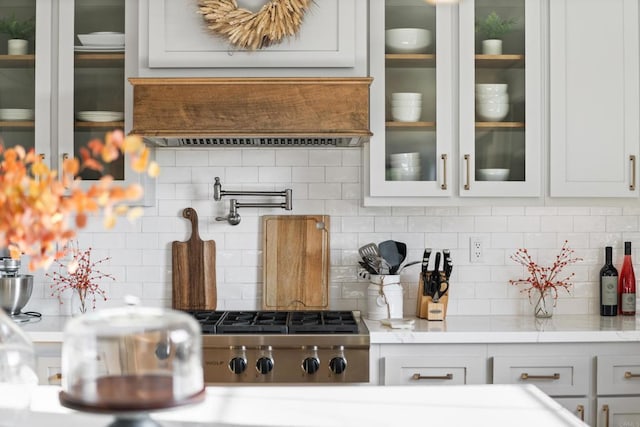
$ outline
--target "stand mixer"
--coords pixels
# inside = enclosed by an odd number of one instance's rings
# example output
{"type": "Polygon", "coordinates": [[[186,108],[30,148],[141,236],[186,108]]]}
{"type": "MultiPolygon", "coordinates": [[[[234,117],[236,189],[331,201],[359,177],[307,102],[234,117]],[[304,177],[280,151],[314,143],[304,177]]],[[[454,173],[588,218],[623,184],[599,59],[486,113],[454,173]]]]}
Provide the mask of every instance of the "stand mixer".
{"type": "Polygon", "coordinates": [[[33,275],[23,275],[19,274],[21,263],[19,259],[13,259],[9,257],[2,257],[0,260],[0,306],[10,317],[18,318],[22,315],[21,310],[27,303],[31,296],[33,288],[33,275]]]}

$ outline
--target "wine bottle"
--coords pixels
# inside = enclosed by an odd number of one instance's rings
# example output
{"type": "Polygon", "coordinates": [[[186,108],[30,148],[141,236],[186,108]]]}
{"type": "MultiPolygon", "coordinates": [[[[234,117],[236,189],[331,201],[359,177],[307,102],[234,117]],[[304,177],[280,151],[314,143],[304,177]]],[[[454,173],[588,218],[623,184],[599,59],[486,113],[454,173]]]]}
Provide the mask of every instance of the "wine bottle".
{"type": "Polygon", "coordinates": [[[600,316],[616,316],[618,313],[618,294],[617,290],[618,284],[618,272],[612,263],[612,247],[608,245],[605,249],[605,264],[601,269],[599,274],[600,280],[600,316]]]}
{"type": "Polygon", "coordinates": [[[636,298],[635,294],[636,290],[635,276],[632,263],[631,254],[631,242],[625,242],[624,257],[623,264],[620,272],[618,284],[619,304],[620,314],[625,315],[635,315],[636,311],[636,298]]]}

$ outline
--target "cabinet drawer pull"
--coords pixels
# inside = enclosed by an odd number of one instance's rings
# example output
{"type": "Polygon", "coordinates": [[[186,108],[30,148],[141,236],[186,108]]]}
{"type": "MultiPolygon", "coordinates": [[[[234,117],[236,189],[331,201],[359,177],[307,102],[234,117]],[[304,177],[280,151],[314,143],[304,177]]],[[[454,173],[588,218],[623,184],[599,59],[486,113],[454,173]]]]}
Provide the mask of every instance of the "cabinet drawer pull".
{"type": "Polygon", "coordinates": [[[635,374],[629,371],[626,371],[624,374],[624,378],[627,379],[636,378],[640,378],[640,374],[635,374]]]}
{"type": "Polygon", "coordinates": [[[57,373],[52,375],[47,378],[49,382],[54,381],[59,381],[62,379],[62,375],[61,373],[57,373]]]}
{"type": "Polygon", "coordinates": [[[465,153],[464,157],[466,168],[466,181],[464,185],[464,190],[470,190],[470,155],[465,153]]]}
{"type": "Polygon", "coordinates": [[[584,406],[582,405],[577,405],[576,411],[581,421],[584,421],[584,406]]]}
{"type": "Polygon", "coordinates": [[[443,154],[442,153],[441,158],[443,161],[443,182],[441,186],[442,191],[447,189],[447,154],[443,154]]]}
{"type": "Polygon", "coordinates": [[[413,380],[424,380],[422,379],[431,380],[452,380],[453,378],[453,374],[451,373],[447,373],[446,375],[438,376],[425,376],[421,375],[418,373],[414,373],[411,378],[413,380]]]}
{"type": "Polygon", "coordinates": [[[603,404],[602,410],[605,417],[605,427],[609,427],[609,407],[606,403],[604,406],[603,404]]]}
{"type": "Polygon", "coordinates": [[[520,377],[521,380],[538,379],[542,379],[555,380],[560,379],[560,375],[559,373],[555,373],[552,375],[530,375],[527,373],[522,373],[520,377]]]}
{"type": "Polygon", "coordinates": [[[629,191],[634,191],[636,186],[636,156],[634,155],[630,155],[629,158],[631,165],[630,163],[631,173],[631,181],[629,187],[629,191]]]}

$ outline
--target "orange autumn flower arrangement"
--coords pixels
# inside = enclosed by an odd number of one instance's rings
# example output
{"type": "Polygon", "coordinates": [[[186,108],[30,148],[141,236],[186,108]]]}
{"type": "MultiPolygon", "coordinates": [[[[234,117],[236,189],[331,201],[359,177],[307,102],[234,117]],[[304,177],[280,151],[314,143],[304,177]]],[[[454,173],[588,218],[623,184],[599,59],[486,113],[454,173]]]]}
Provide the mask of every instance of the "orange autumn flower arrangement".
{"type": "Polygon", "coordinates": [[[106,228],[114,227],[117,217],[125,215],[132,219],[142,214],[141,208],[131,209],[122,202],[138,200],[142,195],[142,187],[136,184],[125,186],[115,185],[111,176],[107,175],[87,187],[80,186],[82,180],[76,176],[84,169],[102,171],[103,167],[101,161],[108,164],[124,154],[130,158],[132,169],[140,174],[145,172],[154,177],[158,175],[159,169],[156,163],[149,161],[149,151],[139,136],[125,136],[121,130],[107,132],[104,142],[96,138],[80,150],[80,158],[69,158],[64,160],[61,173],[50,169],[33,150],[27,151],[21,146],[6,148],[0,145],[2,160],[0,164],[0,247],[8,248],[12,258],[18,258],[22,255],[30,256],[29,269],[48,268],[54,260],[63,256],[65,244],[76,236],[77,230],[86,226],[89,214],[104,212],[104,224],[106,228]]]}

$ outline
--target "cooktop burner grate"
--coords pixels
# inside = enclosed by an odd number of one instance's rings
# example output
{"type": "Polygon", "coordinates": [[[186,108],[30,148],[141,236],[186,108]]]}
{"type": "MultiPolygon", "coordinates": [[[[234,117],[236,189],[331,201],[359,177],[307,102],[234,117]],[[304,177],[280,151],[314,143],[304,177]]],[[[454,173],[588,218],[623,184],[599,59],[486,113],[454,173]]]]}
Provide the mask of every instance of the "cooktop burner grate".
{"type": "Polygon", "coordinates": [[[358,333],[358,324],[352,312],[346,311],[330,311],[326,312],[320,311],[315,312],[292,312],[290,320],[289,329],[290,334],[336,333],[358,333]]]}
{"type": "Polygon", "coordinates": [[[217,334],[249,334],[253,333],[270,334],[287,334],[287,312],[248,312],[244,311],[234,312],[227,312],[219,322],[216,329],[217,334]]]}
{"type": "Polygon", "coordinates": [[[358,323],[353,313],[348,311],[227,311],[187,311],[199,322],[203,334],[358,334],[358,323]]]}

